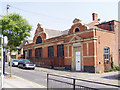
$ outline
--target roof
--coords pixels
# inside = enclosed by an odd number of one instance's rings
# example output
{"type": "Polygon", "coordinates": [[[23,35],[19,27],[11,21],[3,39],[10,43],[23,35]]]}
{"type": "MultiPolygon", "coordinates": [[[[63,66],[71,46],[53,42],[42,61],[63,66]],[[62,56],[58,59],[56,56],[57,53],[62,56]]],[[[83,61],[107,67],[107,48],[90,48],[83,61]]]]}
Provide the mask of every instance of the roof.
{"type": "Polygon", "coordinates": [[[49,29],[45,29],[45,33],[47,34],[47,39],[50,38],[51,38],[64,35],[67,34],[68,34],[69,30],[59,31],[61,30],[55,30],[49,29]]]}
{"type": "MultiPolygon", "coordinates": [[[[47,36],[47,39],[59,36],[66,35],[68,34],[69,30],[70,29],[62,31],[58,30],[46,29],[45,28],[45,32],[47,36]]],[[[99,27],[90,25],[86,25],[88,29],[97,29],[104,30],[100,28],[99,27]]]]}
{"type": "Polygon", "coordinates": [[[26,43],[29,44],[33,42],[33,40],[24,40],[18,48],[18,49],[22,49],[23,47],[26,43]]]}
{"type": "Polygon", "coordinates": [[[96,26],[88,25],[87,24],[89,30],[90,29],[97,29],[104,30],[96,26]]]}

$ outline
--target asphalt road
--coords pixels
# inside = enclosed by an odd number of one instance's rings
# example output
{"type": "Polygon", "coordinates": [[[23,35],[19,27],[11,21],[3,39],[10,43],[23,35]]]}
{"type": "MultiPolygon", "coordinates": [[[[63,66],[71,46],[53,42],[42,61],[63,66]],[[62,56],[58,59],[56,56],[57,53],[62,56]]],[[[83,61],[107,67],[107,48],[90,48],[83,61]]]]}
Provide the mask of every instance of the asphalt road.
{"type": "MultiPolygon", "coordinates": [[[[47,81],[46,76],[47,78],[47,73],[40,71],[39,71],[35,69],[36,70],[25,69],[21,69],[17,67],[12,67],[12,74],[20,77],[31,81],[39,84],[45,86],[47,86],[47,81]]],[[[6,70],[5,71],[9,73],[10,72],[10,68],[6,63],[6,70]]]]}
{"type": "MultiPolygon", "coordinates": [[[[47,87],[47,72],[44,72],[38,69],[32,70],[21,69],[17,67],[12,67],[12,74],[13,74],[20,77],[24,79],[27,79],[28,80],[36,83],[47,87]]],[[[57,81],[49,80],[49,87],[58,88],[73,88],[73,85],[65,84],[67,83],[62,83],[57,81]]],[[[89,83],[81,81],[76,81],[76,84],[79,85],[90,87],[97,88],[114,88],[110,86],[109,86],[94,84],[96,83],[91,84],[93,83],[89,83]]],[[[73,83],[73,80],[59,77],[50,76],[50,78],[55,79],[61,81],[63,81],[69,83],[73,83]]],[[[5,71],[9,73],[10,71],[10,66],[9,68],[8,64],[6,64],[6,68],[5,71]]]]}

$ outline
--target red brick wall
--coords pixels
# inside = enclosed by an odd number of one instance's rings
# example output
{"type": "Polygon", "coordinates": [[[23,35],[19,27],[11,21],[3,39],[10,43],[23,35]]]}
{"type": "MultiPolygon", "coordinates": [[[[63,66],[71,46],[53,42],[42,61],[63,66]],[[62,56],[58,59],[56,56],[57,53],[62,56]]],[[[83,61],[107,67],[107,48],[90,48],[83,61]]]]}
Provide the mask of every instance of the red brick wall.
{"type": "Polygon", "coordinates": [[[88,56],[94,56],[95,55],[94,48],[97,48],[95,47],[94,46],[94,42],[92,43],[88,43],[88,56]]]}
{"type": "Polygon", "coordinates": [[[99,70],[97,71],[104,71],[105,67],[104,66],[104,47],[109,47],[110,49],[110,55],[112,55],[114,63],[117,65],[118,65],[118,61],[117,58],[118,60],[117,56],[117,52],[115,48],[116,47],[115,42],[116,44],[115,38],[115,34],[111,32],[111,34],[109,31],[109,33],[106,31],[96,30],[96,37],[98,38],[100,35],[100,45],[97,40],[97,60],[96,64],[98,65],[97,69],[99,70]],[[101,64],[99,64],[100,61],[101,64]]]}
{"type": "Polygon", "coordinates": [[[72,46],[69,46],[69,57],[72,57],[72,46]]]}
{"type": "Polygon", "coordinates": [[[86,30],[86,27],[80,23],[76,24],[74,24],[71,28],[69,32],[71,35],[73,33],[76,27],[79,27],[80,31],[82,31],[86,30]]]}
{"type": "Polygon", "coordinates": [[[94,57],[84,57],[83,60],[84,65],[89,66],[94,66],[94,57]]]}
{"type": "Polygon", "coordinates": [[[87,44],[85,42],[83,45],[83,56],[87,56],[87,44]]]}
{"type": "Polygon", "coordinates": [[[54,56],[57,57],[57,45],[54,45],[54,56]]]}

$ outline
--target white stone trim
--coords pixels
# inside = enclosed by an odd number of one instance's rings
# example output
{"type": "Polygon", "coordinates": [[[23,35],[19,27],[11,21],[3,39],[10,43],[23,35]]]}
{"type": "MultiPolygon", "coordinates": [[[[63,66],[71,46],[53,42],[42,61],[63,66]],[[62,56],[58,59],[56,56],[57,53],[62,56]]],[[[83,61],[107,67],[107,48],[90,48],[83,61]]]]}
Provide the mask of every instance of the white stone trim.
{"type": "Polygon", "coordinates": [[[95,56],[82,56],[86,58],[93,57],[97,57],[95,56]]]}

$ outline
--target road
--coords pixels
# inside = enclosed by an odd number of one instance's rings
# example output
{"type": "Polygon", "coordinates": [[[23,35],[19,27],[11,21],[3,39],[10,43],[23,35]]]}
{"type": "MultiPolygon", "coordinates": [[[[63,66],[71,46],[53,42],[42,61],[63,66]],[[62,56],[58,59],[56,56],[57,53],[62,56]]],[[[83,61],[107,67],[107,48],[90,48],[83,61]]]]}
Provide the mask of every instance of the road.
{"type": "MultiPolygon", "coordinates": [[[[47,87],[47,72],[44,72],[38,69],[33,70],[29,70],[21,69],[17,67],[12,67],[12,74],[13,74],[22,78],[36,83],[47,87]]],[[[50,87],[59,88],[72,88],[73,86],[74,85],[70,85],[63,83],[62,83],[55,81],[49,80],[49,83],[50,87]]],[[[93,83],[95,84],[89,83],[88,83],[81,81],[76,81],[76,84],[84,86],[92,87],[97,88],[113,88],[110,86],[100,85],[93,83]]],[[[71,83],[73,83],[73,80],[64,78],[62,78],[51,76],[51,78],[66,82],[71,83]]],[[[8,64],[6,64],[6,70],[5,68],[6,72],[8,72],[9,74],[10,70],[10,66],[9,68],[8,64]]],[[[58,73],[61,75],[63,74],[58,73]]],[[[53,73],[55,73],[54,71],[53,73]]]]}
{"type": "MultiPolygon", "coordinates": [[[[45,86],[47,86],[47,81],[46,76],[47,78],[47,73],[40,71],[36,70],[38,69],[33,70],[25,69],[21,69],[17,67],[12,67],[12,74],[20,77],[31,81],[39,84],[45,86]]],[[[8,72],[9,74],[10,70],[10,69],[8,65],[6,63],[6,72],[8,72]]]]}

